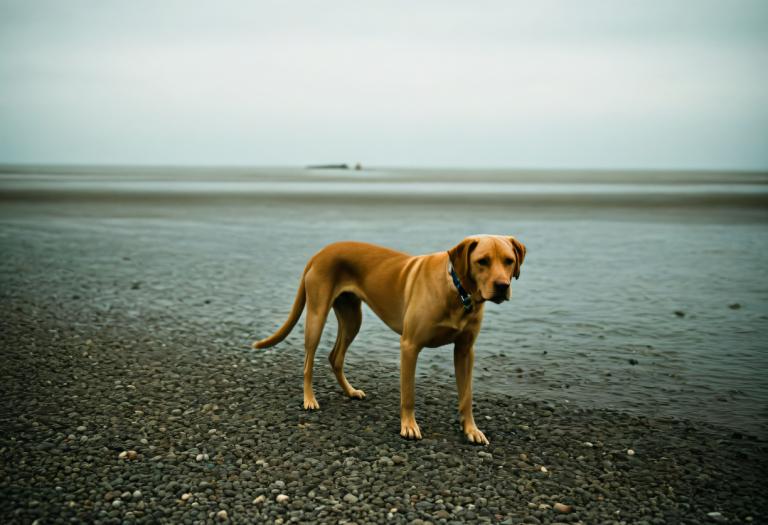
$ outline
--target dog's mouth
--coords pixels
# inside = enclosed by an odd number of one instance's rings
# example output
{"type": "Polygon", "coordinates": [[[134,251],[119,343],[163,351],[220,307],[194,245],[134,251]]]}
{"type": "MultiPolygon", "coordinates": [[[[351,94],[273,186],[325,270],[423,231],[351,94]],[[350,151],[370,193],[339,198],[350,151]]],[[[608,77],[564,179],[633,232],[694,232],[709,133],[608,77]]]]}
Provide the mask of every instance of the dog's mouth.
{"type": "Polygon", "coordinates": [[[510,299],[504,294],[494,294],[494,295],[487,299],[483,298],[483,300],[488,300],[496,304],[500,304],[505,301],[507,301],[510,299]]]}

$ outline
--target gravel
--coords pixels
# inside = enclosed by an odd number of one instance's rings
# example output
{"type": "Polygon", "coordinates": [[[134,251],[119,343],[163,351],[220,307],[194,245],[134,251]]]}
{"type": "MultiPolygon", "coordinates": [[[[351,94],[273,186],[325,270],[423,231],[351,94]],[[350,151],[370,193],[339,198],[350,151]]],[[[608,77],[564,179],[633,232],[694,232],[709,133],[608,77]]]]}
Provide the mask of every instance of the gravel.
{"type": "Polygon", "coordinates": [[[343,397],[323,359],[318,358],[315,388],[322,410],[307,413],[301,409],[302,349],[290,341],[271,351],[250,351],[247,340],[211,341],[202,333],[180,330],[171,312],[165,317],[121,318],[119,312],[67,311],[54,303],[4,300],[0,305],[3,326],[0,338],[4,358],[1,387],[2,423],[0,482],[0,523],[47,523],[81,521],[105,523],[160,522],[342,522],[441,523],[464,522],[538,523],[763,523],[766,497],[760,483],[767,468],[766,443],[739,433],[682,420],[658,420],[611,411],[498,395],[477,397],[476,416],[492,445],[480,449],[465,442],[456,421],[453,378],[436,375],[418,379],[416,412],[426,439],[411,443],[398,437],[398,371],[365,359],[348,371],[351,380],[369,393],[363,402],[343,397]]]}
{"type": "MultiPolygon", "coordinates": [[[[249,258],[224,244],[200,255],[200,227],[167,230],[160,236],[153,221],[123,236],[119,220],[90,218],[73,229],[51,229],[41,218],[5,222],[0,235],[0,351],[0,523],[413,523],[765,523],[766,498],[762,485],[768,466],[768,444],[744,431],[681,420],[662,419],[521,395],[481,391],[483,369],[479,366],[474,415],[492,445],[479,447],[466,443],[456,420],[455,378],[420,361],[415,410],[425,439],[414,443],[399,438],[399,374],[393,363],[371,357],[361,340],[351,347],[347,374],[352,384],[367,391],[365,401],[343,397],[326,360],[328,344],[318,350],[314,388],[322,409],[314,413],[301,410],[303,353],[300,331],[273,350],[252,351],[251,340],[274,326],[257,326],[256,320],[285,318],[285,303],[268,299],[284,293],[273,273],[254,284],[249,258]]],[[[368,340],[397,354],[395,334],[368,340]]],[[[478,362],[502,350],[494,343],[478,349],[478,362]]],[[[484,374],[505,380],[515,374],[493,366],[484,374]]],[[[232,243],[250,243],[251,227],[232,243]]],[[[273,261],[278,266],[294,260],[284,253],[273,261]]]]}

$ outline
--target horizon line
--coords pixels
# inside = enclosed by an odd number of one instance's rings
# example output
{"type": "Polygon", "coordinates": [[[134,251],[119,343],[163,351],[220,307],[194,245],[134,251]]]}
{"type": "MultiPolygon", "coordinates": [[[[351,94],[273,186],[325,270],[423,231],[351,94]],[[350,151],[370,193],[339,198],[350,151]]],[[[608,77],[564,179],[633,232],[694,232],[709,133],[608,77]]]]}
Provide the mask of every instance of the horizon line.
{"type": "Polygon", "coordinates": [[[91,162],[8,162],[0,161],[0,173],[16,169],[54,169],[58,168],[73,169],[231,169],[267,169],[321,171],[375,171],[398,170],[425,171],[443,170],[448,171],[477,171],[490,172],[495,171],[528,172],[628,172],[719,173],[743,173],[768,174],[768,168],[688,167],[616,167],[510,166],[436,165],[368,165],[360,163],[360,170],[356,169],[357,162],[348,163],[276,164],[256,164],[224,163],[220,164],[208,163],[113,163],[91,162]],[[345,164],[347,168],[335,167],[345,164]]]}

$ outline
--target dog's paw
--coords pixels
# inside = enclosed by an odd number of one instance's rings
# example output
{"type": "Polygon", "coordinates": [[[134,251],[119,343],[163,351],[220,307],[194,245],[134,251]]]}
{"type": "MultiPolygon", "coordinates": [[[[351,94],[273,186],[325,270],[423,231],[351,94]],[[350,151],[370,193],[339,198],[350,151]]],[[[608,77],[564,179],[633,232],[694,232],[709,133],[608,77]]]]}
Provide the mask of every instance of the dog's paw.
{"type": "Polygon", "coordinates": [[[403,438],[410,439],[418,440],[422,439],[421,431],[418,425],[415,420],[411,420],[407,421],[402,421],[400,434],[403,438]]]}
{"type": "Polygon", "coordinates": [[[307,410],[316,410],[320,408],[318,403],[316,399],[313,397],[311,398],[305,398],[303,404],[304,409],[307,410]]]}
{"type": "Polygon", "coordinates": [[[489,441],[486,437],[483,432],[476,427],[471,427],[466,429],[465,430],[465,434],[469,442],[471,443],[483,445],[488,445],[489,441]]]}
{"type": "Polygon", "coordinates": [[[353,389],[348,394],[350,398],[357,399],[363,399],[367,396],[366,395],[364,391],[359,389],[353,389]]]}

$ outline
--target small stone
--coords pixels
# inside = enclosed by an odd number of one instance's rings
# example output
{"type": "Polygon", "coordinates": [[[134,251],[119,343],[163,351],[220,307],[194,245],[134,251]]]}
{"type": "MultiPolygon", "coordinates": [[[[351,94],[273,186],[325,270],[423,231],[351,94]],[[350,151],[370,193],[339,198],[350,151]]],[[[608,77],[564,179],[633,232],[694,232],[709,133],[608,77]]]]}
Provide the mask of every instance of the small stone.
{"type": "Polygon", "coordinates": [[[544,466],[541,466],[540,469],[541,472],[544,473],[548,473],[548,469],[544,466]]]}
{"type": "Polygon", "coordinates": [[[627,455],[632,456],[636,455],[634,450],[630,448],[631,449],[627,449],[627,455]]]}
{"type": "Polygon", "coordinates": [[[118,458],[121,459],[127,459],[127,451],[123,451],[119,453],[118,458]]]}
{"type": "Polygon", "coordinates": [[[676,316],[681,317],[681,318],[685,316],[685,312],[684,312],[680,310],[673,311],[676,316]]]}
{"type": "Polygon", "coordinates": [[[87,428],[85,426],[81,425],[82,426],[79,426],[75,429],[79,432],[83,432],[86,431],[87,428]]]}
{"type": "Polygon", "coordinates": [[[201,454],[197,454],[195,458],[197,462],[200,462],[204,460],[204,454],[200,453],[201,454]]]}
{"type": "Polygon", "coordinates": [[[286,503],[290,500],[289,496],[284,494],[278,494],[276,498],[276,502],[281,504],[286,503]]]}
{"type": "Polygon", "coordinates": [[[594,444],[588,441],[587,441],[582,444],[586,447],[589,448],[595,447],[594,446],[594,444]]]}
{"type": "Polygon", "coordinates": [[[216,518],[220,521],[224,521],[228,520],[228,514],[226,510],[221,510],[216,513],[216,518]]]}
{"type": "Polygon", "coordinates": [[[347,493],[343,498],[344,501],[350,504],[354,504],[358,502],[358,498],[352,494],[347,493]]]}
{"type": "Polygon", "coordinates": [[[402,464],[406,462],[406,458],[402,456],[398,455],[395,455],[391,458],[394,464],[402,464]]]}
{"type": "Polygon", "coordinates": [[[182,501],[186,501],[190,499],[192,496],[192,494],[190,493],[185,493],[181,495],[181,499],[182,501]]]}
{"type": "Polygon", "coordinates": [[[256,505],[263,505],[266,500],[266,497],[263,495],[259,495],[254,499],[252,503],[256,505]]]}
{"type": "Polygon", "coordinates": [[[639,361],[633,358],[630,358],[629,360],[629,364],[634,366],[635,365],[639,364],[639,361]]]}
{"type": "Polygon", "coordinates": [[[122,505],[122,501],[120,499],[116,499],[112,501],[112,507],[116,508],[121,506],[122,505]]]}
{"type": "Polygon", "coordinates": [[[127,459],[129,460],[133,460],[137,459],[138,455],[136,451],[134,450],[128,450],[127,453],[127,459]]]}
{"type": "Polygon", "coordinates": [[[132,496],[134,499],[138,499],[142,497],[142,492],[139,490],[135,490],[132,495],[132,496]]]}
{"type": "Polygon", "coordinates": [[[726,523],[727,521],[725,517],[719,512],[708,512],[707,515],[710,519],[711,520],[717,523],[726,523]]]}
{"type": "Polygon", "coordinates": [[[568,513],[572,512],[573,508],[571,505],[567,505],[559,502],[556,502],[553,507],[557,512],[564,513],[568,513]]]}

